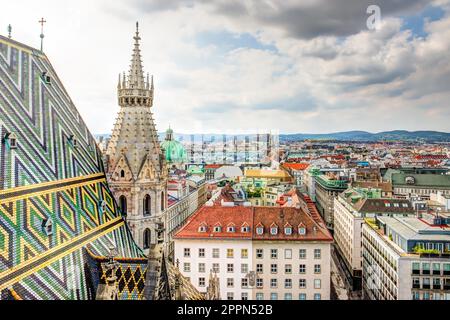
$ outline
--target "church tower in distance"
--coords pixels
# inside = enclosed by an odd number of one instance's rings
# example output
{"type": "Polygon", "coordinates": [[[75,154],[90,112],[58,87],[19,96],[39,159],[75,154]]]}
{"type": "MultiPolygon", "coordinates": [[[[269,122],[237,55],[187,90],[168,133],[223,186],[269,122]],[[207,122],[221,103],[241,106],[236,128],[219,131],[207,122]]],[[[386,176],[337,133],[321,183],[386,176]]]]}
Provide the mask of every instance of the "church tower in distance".
{"type": "Polygon", "coordinates": [[[154,88],[153,83],[153,77],[149,78],[148,74],[144,77],[140,50],[138,22],[136,25],[135,39],[130,69],[128,75],[119,75],[118,88],[118,101],[120,108],[106,151],[106,166],[108,182],[112,191],[123,214],[127,216],[127,222],[138,245],[145,250],[149,249],[151,244],[157,244],[162,227],[160,218],[167,205],[167,186],[168,172],[164,154],[159,143],[151,109],[153,105],[154,88]]]}

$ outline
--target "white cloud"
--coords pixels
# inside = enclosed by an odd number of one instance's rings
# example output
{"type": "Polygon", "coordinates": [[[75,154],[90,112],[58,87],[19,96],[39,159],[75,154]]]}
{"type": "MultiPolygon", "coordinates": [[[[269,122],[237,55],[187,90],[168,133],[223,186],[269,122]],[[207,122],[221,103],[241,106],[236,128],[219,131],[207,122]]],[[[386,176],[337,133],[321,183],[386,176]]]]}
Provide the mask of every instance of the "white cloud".
{"type": "MultiPolygon", "coordinates": [[[[248,128],[274,130],[285,132],[327,132],[360,129],[374,131],[397,129],[427,129],[449,131],[449,80],[450,19],[448,13],[440,20],[427,23],[425,27],[429,35],[425,38],[414,38],[410,31],[402,29],[402,19],[387,15],[383,17],[381,28],[375,32],[356,28],[357,23],[346,26],[344,21],[323,21],[312,24],[307,35],[290,29],[276,17],[283,16],[286,8],[270,0],[261,9],[248,2],[243,12],[238,2],[205,3],[188,1],[184,3],[154,1],[151,8],[139,4],[134,7],[123,1],[39,1],[18,0],[1,5],[0,20],[12,24],[14,39],[39,47],[39,26],[37,21],[42,15],[47,19],[45,45],[45,50],[90,129],[96,133],[109,133],[118,110],[115,91],[118,73],[127,71],[131,54],[135,20],[140,20],[144,69],[155,75],[155,117],[158,130],[164,130],[169,124],[178,132],[219,132],[242,131],[248,128]],[[221,53],[214,44],[201,46],[193,40],[203,32],[224,31],[250,34],[264,44],[276,46],[277,50],[266,50],[248,47],[221,53]],[[320,31],[322,22],[325,27],[331,23],[338,24],[341,30],[335,35],[320,31]]],[[[312,13],[322,16],[336,11],[336,17],[348,17],[339,8],[329,7],[321,11],[316,6],[317,2],[311,1],[312,13]]],[[[417,0],[416,6],[408,6],[405,12],[418,9],[422,2],[417,0]]],[[[388,7],[393,12],[399,12],[399,7],[388,7]]]]}

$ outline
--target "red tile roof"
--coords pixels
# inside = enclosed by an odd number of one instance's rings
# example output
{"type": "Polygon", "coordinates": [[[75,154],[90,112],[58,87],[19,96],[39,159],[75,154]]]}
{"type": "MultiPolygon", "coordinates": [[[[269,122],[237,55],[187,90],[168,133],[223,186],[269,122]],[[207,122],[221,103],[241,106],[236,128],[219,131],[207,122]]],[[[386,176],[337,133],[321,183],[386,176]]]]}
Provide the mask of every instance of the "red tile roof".
{"type": "MultiPolygon", "coordinates": [[[[175,239],[236,239],[259,240],[294,240],[317,241],[333,241],[332,237],[325,227],[319,215],[313,216],[308,212],[301,209],[290,207],[246,207],[242,206],[228,207],[216,206],[204,206],[199,209],[175,235],[175,239]],[[279,228],[277,235],[270,235],[270,225],[276,224],[279,228]],[[284,227],[287,223],[293,227],[291,235],[284,235],[284,227]],[[306,227],[306,235],[300,235],[298,231],[298,226],[302,224],[306,227]],[[241,226],[247,223],[251,229],[248,233],[241,232],[241,226]],[[226,226],[232,223],[236,226],[235,232],[227,232],[226,226]],[[264,226],[264,233],[261,235],[256,234],[256,227],[259,225],[264,226]],[[222,227],[221,232],[213,232],[213,227],[219,223],[222,227]],[[202,224],[207,224],[207,232],[199,232],[199,228],[202,224]]],[[[316,210],[313,214],[317,214],[316,210]]]]}
{"type": "Polygon", "coordinates": [[[283,163],[283,167],[295,170],[304,170],[308,168],[309,166],[309,164],[307,163],[294,163],[288,162],[290,163],[283,163]]]}
{"type": "Polygon", "coordinates": [[[224,166],[221,164],[207,164],[206,166],[205,164],[205,169],[216,169],[222,167],[220,166],[224,166]]]}

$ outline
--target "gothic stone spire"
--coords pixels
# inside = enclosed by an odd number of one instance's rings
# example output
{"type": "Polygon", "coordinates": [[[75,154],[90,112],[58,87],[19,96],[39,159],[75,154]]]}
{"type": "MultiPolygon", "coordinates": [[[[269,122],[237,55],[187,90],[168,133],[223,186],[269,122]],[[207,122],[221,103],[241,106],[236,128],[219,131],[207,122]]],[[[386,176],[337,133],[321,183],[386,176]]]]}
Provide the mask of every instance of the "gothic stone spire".
{"type": "Polygon", "coordinates": [[[131,61],[131,65],[128,76],[129,86],[133,88],[145,89],[144,75],[140,51],[140,45],[139,40],[141,40],[139,33],[139,26],[137,21],[136,23],[136,31],[135,35],[133,39],[135,40],[133,52],[131,61]]]}

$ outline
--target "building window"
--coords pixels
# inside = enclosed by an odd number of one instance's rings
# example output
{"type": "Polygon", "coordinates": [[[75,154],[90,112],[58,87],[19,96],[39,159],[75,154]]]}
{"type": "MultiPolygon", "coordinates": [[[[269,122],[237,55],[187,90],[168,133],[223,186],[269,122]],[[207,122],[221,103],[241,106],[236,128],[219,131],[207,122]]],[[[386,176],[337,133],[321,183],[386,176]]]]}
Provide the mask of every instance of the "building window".
{"type": "Polygon", "coordinates": [[[278,250],[276,249],[271,249],[271,259],[277,259],[278,254],[278,250]]]}
{"type": "Polygon", "coordinates": [[[291,235],[292,233],[292,227],[286,227],[284,228],[285,234],[286,235],[291,235]]]}
{"type": "Polygon", "coordinates": [[[227,278],[227,287],[230,288],[234,287],[234,279],[232,278],[227,278]]]}
{"type": "Polygon", "coordinates": [[[314,300],[321,300],[321,294],[320,293],[316,293],[315,295],[314,293],[314,300]]]}
{"type": "Polygon", "coordinates": [[[303,289],[306,288],[306,279],[299,279],[299,288],[303,289]]]}
{"type": "Polygon", "coordinates": [[[284,298],[284,300],[292,300],[292,293],[285,293],[284,298]]]}
{"type": "Polygon", "coordinates": [[[247,288],[248,286],[248,279],[246,278],[242,278],[241,281],[241,287],[243,288],[247,288]]]}
{"type": "Polygon", "coordinates": [[[291,274],[292,272],[292,265],[290,264],[286,264],[285,267],[285,273],[287,274],[291,274]]]}
{"type": "Polygon", "coordinates": [[[120,209],[122,213],[122,214],[126,215],[127,213],[127,200],[125,196],[123,195],[122,194],[119,198],[119,203],[120,209]]]}
{"type": "Polygon", "coordinates": [[[247,292],[243,292],[241,295],[242,300],[248,300],[248,293],[247,292]]]}
{"type": "Polygon", "coordinates": [[[228,292],[227,295],[227,300],[233,300],[234,299],[234,295],[233,292],[228,292]]]}
{"type": "Polygon", "coordinates": [[[444,263],[443,266],[443,275],[450,275],[450,263],[444,263]]]}
{"type": "Polygon", "coordinates": [[[306,233],[306,228],[304,227],[299,227],[298,229],[299,235],[305,235],[306,233]]]}
{"type": "Polygon", "coordinates": [[[270,278],[270,287],[273,288],[277,288],[277,280],[276,278],[272,278],[271,280],[270,278]]]}
{"type": "Polygon", "coordinates": [[[256,272],[259,273],[263,273],[263,264],[257,264],[256,267],[256,272]]]}
{"type": "Polygon", "coordinates": [[[241,273],[245,274],[248,273],[248,264],[241,264],[241,273]]]}
{"type": "Polygon", "coordinates": [[[270,299],[273,300],[278,300],[278,294],[276,293],[271,293],[270,295],[270,299]]]}
{"type": "Polygon", "coordinates": [[[314,282],[314,288],[316,289],[320,289],[321,287],[321,280],[319,279],[315,279],[314,282]]]}
{"type": "Polygon", "coordinates": [[[163,190],[161,193],[161,211],[164,211],[165,207],[165,194],[163,190]]]}
{"type": "Polygon", "coordinates": [[[430,263],[422,263],[422,274],[429,275],[430,273],[430,263]]]}
{"type": "Polygon", "coordinates": [[[440,263],[433,263],[433,275],[440,275],[441,273],[440,267],[440,263]]]}
{"type": "Polygon", "coordinates": [[[248,258],[248,249],[241,249],[241,258],[245,259],[248,258]]]}
{"type": "Polygon", "coordinates": [[[420,263],[418,262],[413,262],[412,265],[412,274],[420,274],[420,263]]]}
{"type": "Polygon", "coordinates": [[[413,278],[413,288],[419,289],[420,287],[420,279],[418,278],[413,278]]]}
{"type": "Polygon", "coordinates": [[[264,294],[259,292],[257,293],[256,294],[256,300],[264,300],[264,294]]]}
{"type": "Polygon", "coordinates": [[[229,273],[233,273],[234,271],[234,264],[227,264],[227,272],[229,273]]]}
{"type": "Polygon", "coordinates": [[[315,264],[314,267],[314,273],[316,274],[320,274],[321,272],[321,265],[319,264],[315,264]]]}
{"type": "Polygon", "coordinates": [[[271,264],[271,273],[277,273],[277,264],[271,264]]]}
{"type": "Polygon", "coordinates": [[[290,278],[286,279],[285,280],[285,289],[291,289],[292,287],[292,279],[288,279],[290,278]]]}
{"type": "Polygon", "coordinates": [[[184,272],[189,272],[191,271],[191,267],[190,263],[185,263],[184,262],[183,267],[184,272]]]}
{"type": "Polygon", "coordinates": [[[306,272],[306,265],[304,264],[300,264],[299,267],[299,273],[301,274],[305,274],[306,272]]]}
{"type": "Polygon", "coordinates": [[[261,259],[263,258],[263,249],[256,249],[256,258],[261,259]]]}
{"type": "Polygon", "coordinates": [[[199,248],[198,254],[199,258],[204,258],[205,256],[205,249],[203,248],[199,248]]]}
{"type": "Polygon", "coordinates": [[[199,277],[198,282],[199,287],[205,287],[205,278],[203,277],[199,277]]]}
{"type": "Polygon", "coordinates": [[[285,249],[284,253],[285,259],[292,259],[292,249],[285,249]]]}
{"type": "Polygon", "coordinates": [[[150,248],[151,240],[151,232],[148,228],[144,230],[143,239],[144,237],[143,245],[144,249],[148,249],[150,248]]]}
{"type": "Polygon", "coordinates": [[[220,249],[218,248],[213,248],[212,254],[213,258],[220,258],[220,249]]]}
{"type": "Polygon", "coordinates": [[[306,249],[299,249],[299,259],[306,259],[306,249]]]}
{"type": "Polygon", "coordinates": [[[190,248],[184,248],[184,257],[190,257],[190,248]]]}
{"type": "Polygon", "coordinates": [[[278,231],[278,227],[274,226],[270,228],[270,231],[271,235],[277,235],[278,231]]]}
{"type": "Polygon", "coordinates": [[[217,233],[220,232],[221,232],[221,226],[215,226],[213,230],[213,231],[217,233]]]}
{"type": "Polygon", "coordinates": [[[143,207],[144,215],[150,215],[151,213],[151,199],[150,195],[146,194],[144,197],[143,203],[143,207]]]}
{"type": "Polygon", "coordinates": [[[261,278],[257,278],[256,281],[256,287],[259,288],[263,288],[263,279],[261,278]]]}
{"type": "Polygon", "coordinates": [[[433,278],[433,288],[431,289],[436,289],[440,290],[441,288],[441,279],[439,278],[433,278]]]}
{"type": "Polygon", "coordinates": [[[256,232],[258,235],[262,235],[264,232],[264,228],[262,227],[258,227],[256,228],[256,232]]]}
{"type": "Polygon", "coordinates": [[[232,249],[227,249],[227,258],[233,258],[234,256],[234,250],[232,249]]]}
{"type": "Polygon", "coordinates": [[[205,269],[206,269],[205,267],[205,263],[199,263],[198,266],[198,270],[200,273],[204,273],[206,272],[205,269]]]}
{"type": "Polygon", "coordinates": [[[227,232],[232,233],[236,232],[235,231],[235,227],[233,226],[228,226],[227,228],[227,232]]]}
{"type": "Polygon", "coordinates": [[[425,289],[430,289],[430,278],[423,278],[422,288],[425,289]]]}
{"type": "Polygon", "coordinates": [[[304,293],[300,293],[299,296],[299,300],[306,300],[306,294],[304,293]]]}
{"type": "Polygon", "coordinates": [[[207,226],[204,224],[203,224],[199,226],[199,230],[198,231],[202,233],[206,232],[207,230],[207,226]]]}
{"type": "Polygon", "coordinates": [[[241,229],[242,234],[243,233],[247,233],[250,232],[250,227],[248,226],[242,226],[241,229]]]}
{"type": "Polygon", "coordinates": [[[220,265],[217,263],[213,263],[212,266],[213,272],[218,273],[220,272],[220,265]]]}
{"type": "Polygon", "coordinates": [[[314,249],[314,259],[321,259],[321,249],[314,249]]]}

